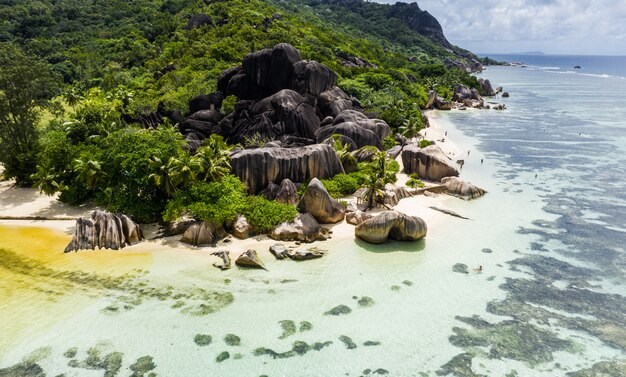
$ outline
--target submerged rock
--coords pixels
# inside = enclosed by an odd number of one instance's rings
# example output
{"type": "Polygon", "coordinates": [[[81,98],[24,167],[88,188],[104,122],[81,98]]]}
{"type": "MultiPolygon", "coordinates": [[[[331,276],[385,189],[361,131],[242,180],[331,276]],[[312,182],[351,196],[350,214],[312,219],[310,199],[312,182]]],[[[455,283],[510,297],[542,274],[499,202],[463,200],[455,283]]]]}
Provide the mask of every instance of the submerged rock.
{"type": "Polygon", "coordinates": [[[328,231],[320,225],[310,213],[299,214],[292,222],[286,222],[281,224],[270,232],[268,236],[273,239],[280,241],[295,241],[312,242],[318,240],[326,240],[328,237],[328,231]]]}
{"type": "Polygon", "coordinates": [[[301,249],[293,251],[288,251],[288,255],[290,259],[299,261],[306,260],[315,259],[320,258],[324,256],[324,252],[322,250],[315,248],[310,248],[303,250],[301,249]]]}
{"type": "Polygon", "coordinates": [[[342,315],[349,314],[353,311],[348,306],[344,305],[339,305],[335,307],[324,313],[326,315],[330,315],[337,316],[342,315]]]}
{"type": "Polygon", "coordinates": [[[416,241],[426,236],[427,230],[426,223],[420,218],[393,211],[388,211],[367,220],[356,226],[355,231],[355,235],[367,242],[376,244],[385,242],[389,238],[401,241],[416,241]]]}
{"type": "Polygon", "coordinates": [[[436,145],[431,145],[425,148],[421,148],[416,144],[412,144],[404,147],[402,154],[402,159],[404,167],[404,172],[408,174],[415,173],[421,178],[433,181],[440,181],[443,177],[459,176],[459,170],[451,164],[452,160],[436,145]]]}
{"type": "Polygon", "coordinates": [[[468,266],[464,264],[460,263],[456,263],[452,268],[454,272],[468,274],[468,266]]]}
{"type": "Polygon", "coordinates": [[[257,252],[253,249],[249,249],[238,257],[235,262],[238,266],[251,268],[255,268],[266,269],[263,263],[258,256],[257,252]]]}
{"type": "Polygon", "coordinates": [[[298,209],[302,212],[309,213],[320,223],[336,223],[343,220],[345,216],[345,209],[343,205],[336,200],[332,198],[319,179],[313,178],[310,182],[298,205],[298,209]]]}
{"type": "Polygon", "coordinates": [[[467,200],[477,198],[485,194],[486,191],[472,184],[457,177],[446,177],[441,179],[441,183],[446,187],[447,192],[451,195],[467,200]]]}
{"type": "Polygon", "coordinates": [[[76,220],[76,225],[72,239],[63,252],[83,250],[88,249],[103,248],[116,250],[138,243],[144,238],[141,228],[126,215],[115,215],[107,212],[95,210],[92,214],[90,219],[82,217],[76,220]]]}
{"type": "Polygon", "coordinates": [[[231,267],[231,260],[229,255],[229,251],[222,250],[220,251],[211,253],[211,255],[214,255],[219,257],[222,258],[222,264],[215,263],[212,265],[222,270],[230,269],[231,267]]]}

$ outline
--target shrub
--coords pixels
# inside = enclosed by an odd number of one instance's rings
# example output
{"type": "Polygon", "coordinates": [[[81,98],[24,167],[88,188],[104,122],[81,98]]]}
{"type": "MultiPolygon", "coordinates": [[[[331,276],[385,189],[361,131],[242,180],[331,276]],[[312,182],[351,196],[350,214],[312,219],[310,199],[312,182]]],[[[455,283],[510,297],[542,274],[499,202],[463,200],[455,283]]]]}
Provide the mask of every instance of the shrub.
{"type": "Polygon", "coordinates": [[[382,141],[382,146],[384,150],[388,150],[388,149],[392,148],[397,145],[395,138],[392,136],[391,136],[384,138],[382,141]]]}
{"type": "Polygon", "coordinates": [[[431,145],[436,144],[434,142],[429,140],[423,139],[424,140],[420,140],[419,145],[420,148],[425,148],[431,145]]]}
{"type": "Polygon", "coordinates": [[[167,205],[163,217],[164,221],[171,221],[179,218],[184,214],[188,213],[193,217],[200,220],[212,222],[218,225],[225,226],[235,220],[236,216],[244,211],[245,206],[246,196],[246,189],[244,184],[236,177],[232,175],[227,175],[220,181],[208,183],[204,182],[198,182],[191,185],[188,189],[176,192],[173,198],[167,205]]]}
{"type": "Polygon", "coordinates": [[[341,173],[336,175],[331,179],[321,180],[322,183],[329,193],[332,196],[336,198],[352,194],[360,187],[358,180],[354,177],[348,174],[341,173]]]}
{"type": "Polygon", "coordinates": [[[406,185],[409,187],[415,188],[417,187],[422,188],[425,186],[423,182],[421,180],[413,178],[411,178],[407,181],[406,185]]]}
{"type": "Polygon", "coordinates": [[[270,201],[260,196],[251,196],[246,199],[245,208],[243,209],[243,213],[246,217],[247,221],[254,227],[257,232],[262,233],[268,232],[280,224],[287,221],[291,221],[297,216],[298,212],[294,206],[273,201],[270,201]]]}

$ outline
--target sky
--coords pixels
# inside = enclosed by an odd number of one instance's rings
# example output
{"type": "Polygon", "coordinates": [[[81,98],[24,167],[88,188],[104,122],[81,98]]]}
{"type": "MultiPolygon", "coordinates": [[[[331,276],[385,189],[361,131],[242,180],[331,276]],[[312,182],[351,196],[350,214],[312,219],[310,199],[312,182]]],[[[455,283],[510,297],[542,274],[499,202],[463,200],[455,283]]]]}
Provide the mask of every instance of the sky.
{"type": "MultiPolygon", "coordinates": [[[[454,44],[477,53],[516,53],[532,51],[539,51],[549,54],[614,55],[626,55],[626,0],[438,0],[417,0],[419,7],[436,17],[442,26],[447,39],[454,44]]],[[[397,0],[374,0],[381,3],[395,3],[397,0]]]]}

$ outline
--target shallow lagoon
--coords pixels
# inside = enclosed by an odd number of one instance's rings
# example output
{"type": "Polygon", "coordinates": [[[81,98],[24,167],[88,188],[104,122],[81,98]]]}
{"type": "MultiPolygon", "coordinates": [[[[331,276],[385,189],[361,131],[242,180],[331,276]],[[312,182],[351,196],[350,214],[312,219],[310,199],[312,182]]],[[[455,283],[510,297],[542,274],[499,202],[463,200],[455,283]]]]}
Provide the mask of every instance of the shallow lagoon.
{"type": "Polygon", "coordinates": [[[308,262],[275,261],[267,250],[272,241],[259,242],[258,249],[269,271],[234,269],[222,272],[212,266],[211,249],[169,251],[157,242],[116,252],[98,251],[64,255],[62,249],[71,236],[38,229],[23,229],[17,238],[15,228],[1,227],[2,317],[13,319],[2,327],[0,369],[17,365],[39,375],[35,363],[49,376],[157,375],[288,376],[389,375],[393,376],[560,375],[588,368],[612,368],[623,375],[626,356],[626,281],[624,277],[626,178],[624,166],[626,127],[618,122],[626,113],[596,99],[609,97],[626,99],[626,84],[617,80],[511,68],[493,68],[484,75],[511,92],[506,111],[472,111],[437,114],[438,124],[464,150],[470,150],[461,176],[489,191],[484,198],[470,202],[448,197],[442,205],[470,218],[466,220],[433,213],[427,239],[414,244],[394,242],[377,247],[339,236],[319,246],[330,251],[324,258],[308,262]],[[456,263],[467,264],[468,274],[452,271],[456,263]],[[482,264],[483,273],[472,271],[482,264]],[[235,344],[229,334],[241,339],[235,344]]]}

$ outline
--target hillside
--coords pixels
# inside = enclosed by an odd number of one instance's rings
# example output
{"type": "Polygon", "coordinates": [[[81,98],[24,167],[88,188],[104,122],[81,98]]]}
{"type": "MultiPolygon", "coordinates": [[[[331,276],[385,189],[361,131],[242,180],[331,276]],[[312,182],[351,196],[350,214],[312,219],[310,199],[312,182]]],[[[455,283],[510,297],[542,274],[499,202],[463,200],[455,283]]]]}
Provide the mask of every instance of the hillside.
{"type": "MultiPolygon", "coordinates": [[[[386,174],[388,162],[397,173],[397,166],[382,153],[376,166],[373,149],[385,150],[396,146],[395,133],[412,138],[424,124],[420,111],[428,102],[427,92],[434,88],[443,97],[451,100],[453,87],[460,83],[482,90],[466,67],[474,57],[449,44],[435,19],[415,5],[383,5],[352,1],[308,3],[248,0],[194,2],[178,0],[95,1],[91,0],[4,1],[0,13],[0,63],[8,68],[0,73],[0,132],[0,157],[6,178],[15,178],[18,184],[34,184],[46,194],[61,193],[60,200],[76,205],[90,199],[111,210],[124,213],[145,222],[184,213],[185,201],[222,186],[201,186],[216,182],[241,194],[242,186],[224,177],[236,173],[251,195],[280,183],[279,177],[301,184],[314,177],[337,179],[325,182],[335,196],[350,194],[369,180],[373,193],[396,176],[386,174]],[[275,158],[294,161],[282,176],[264,165],[263,153],[250,160],[245,152],[240,164],[231,151],[236,144],[245,150],[263,146],[271,141],[281,147],[275,158]],[[329,160],[337,167],[321,175],[313,168],[329,160]]],[[[197,202],[196,217],[228,223],[241,207],[224,215],[222,206],[209,210],[197,202]]],[[[293,209],[273,208],[273,204],[252,202],[251,207],[269,206],[265,213],[278,215],[262,227],[266,228],[293,213],[293,209]]]]}

